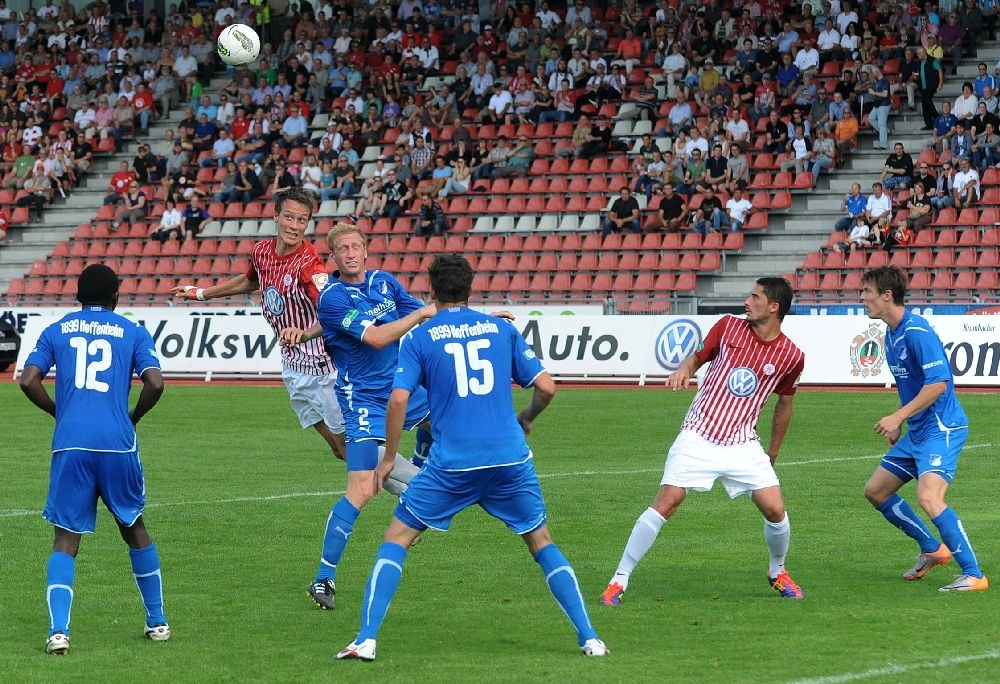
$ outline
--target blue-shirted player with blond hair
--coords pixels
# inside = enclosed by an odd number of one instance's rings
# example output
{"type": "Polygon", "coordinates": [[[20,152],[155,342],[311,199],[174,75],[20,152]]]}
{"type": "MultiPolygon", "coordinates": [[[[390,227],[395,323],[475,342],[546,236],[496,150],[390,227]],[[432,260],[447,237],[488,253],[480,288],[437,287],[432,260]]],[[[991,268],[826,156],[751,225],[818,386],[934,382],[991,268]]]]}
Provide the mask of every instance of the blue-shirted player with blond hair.
{"type": "Polygon", "coordinates": [[[575,628],[582,653],[589,656],[604,656],[609,652],[591,624],[574,571],[550,536],[545,505],[525,435],[555,394],[555,384],[514,326],[502,319],[467,308],[473,273],[469,263],[459,255],[438,256],[428,271],[438,314],[403,338],[386,418],[386,453],[375,470],[372,487],[379,489],[394,466],[393,458],[410,410],[411,398],[418,398],[425,386],[431,409],[433,441],[427,462],[409,484],[396,509],[365,590],[360,631],[355,640],[336,655],[337,659],[375,660],[377,634],[400,581],[408,547],[427,528],[447,530],[453,517],[466,508],[477,504],[523,538],[543,572],[550,589],[575,628]],[[513,408],[511,381],[535,389],[530,403],[517,414],[513,408]]]}
{"type": "MultiPolygon", "coordinates": [[[[296,328],[284,328],[280,334],[283,344],[296,344],[322,335],[327,349],[339,372],[334,389],[344,417],[348,478],[346,492],[334,505],[328,518],[321,559],[316,580],[308,587],[309,595],[324,608],[334,608],[336,572],[360,512],[376,494],[372,474],[381,457],[385,434],[385,413],[396,367],[399,339],[413,327],[434,314],[434,306],[424,304],[410,295],[392,275],[384,271],[366,269],[367,238],[356,226],[339,222],[326,235],[338,271],[320,293],[317,308],[318,323],[306,331],[296,328]]],[[[407,428],[417,428],[414,464],[395,454],[394,493],[398,493],[420,465],[432,437],[425,427],[417,427],[426,421],[429,411],[426,400],[418,400],[413,403],[407,423],[407,428]]]]}
{"type": "Polygon", "coordinates": [[[171,634],[164,614],[159,556],[144,524],[145,487],[135,425],[158,401],[165,387],[151,334],[140,325],[113,312],[118,302],[119,280],[113,269],[96,263],[85,268],[78,279],[77,299],[83,307],[47,327],[26,360],[19,386],[32,403],[55,418],[48,499],[42,516],[55,526],[55,542],[47,566],[47,601],[50,618],[49,636],[45,649],[48,654],[68,653],[75,562],[82,534],[95,532],[97,499],[101,499],[115,518],[122,537],[128,546],[133,573],[145,608],[145,636],[155,641],[166,641],[171,634]],[[54,402],[41,381],[54,366],[58,367],[54,402]],[[143,383],[135,408],[128,408],[133,372],[143,383]]]}
{"type": "Polygon", "coordinates": [[[916,564],[903,575],[906,580],[919,580],[930,570],[955,558],[962,572],[954,581],[940,588],[942,592],[986,590],[989,585],[957,513],[945,503],[945,495],[956,474],[958,458],[968,436],[968,419],[956,395],[950,364],[940,339],[927,320],[905,308],[906,276],[897,266],[883,266],[864,273],[861,300],[869,317],[887,323],[885,335],[886,361],[896,381],[901,406],[894,412],[880,419],[874,426],[875,433],[885,437],[890,448],[864,488],[865,496],[888,521],[916,541],[920,548],[916,564]],[[905,483],[917,479],[917,500],[939,532],[942,544],[898,492],[905,483]],[[909,427],[902,435],[904,421],[909,427]]]}

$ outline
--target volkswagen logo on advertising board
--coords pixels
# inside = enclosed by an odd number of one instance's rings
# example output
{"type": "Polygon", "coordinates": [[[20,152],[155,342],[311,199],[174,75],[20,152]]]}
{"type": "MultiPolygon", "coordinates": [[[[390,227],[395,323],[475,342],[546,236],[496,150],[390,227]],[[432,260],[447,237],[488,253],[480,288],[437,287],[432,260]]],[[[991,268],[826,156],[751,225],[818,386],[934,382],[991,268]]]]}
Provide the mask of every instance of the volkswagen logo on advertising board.
{"type": "Polygon", "coordinates": [[[694,321],[687,319],[678,319],[670,323],[660,331],[655,343],[655,353],[656,359],[660,366],[669,371],[675,371],[683,361],[700,348],[702,343],[702,335],[698,326],[694,321]]]}

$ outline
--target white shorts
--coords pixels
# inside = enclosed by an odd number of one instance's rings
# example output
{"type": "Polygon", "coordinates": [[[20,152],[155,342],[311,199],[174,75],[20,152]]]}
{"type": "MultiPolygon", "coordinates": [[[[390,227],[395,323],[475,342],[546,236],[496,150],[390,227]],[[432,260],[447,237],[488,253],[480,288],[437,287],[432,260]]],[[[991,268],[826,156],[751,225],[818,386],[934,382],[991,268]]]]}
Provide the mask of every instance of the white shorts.
{"type": "Polygon", "coordinates": [[[321,375],[313,375],[283,368],[282,378],[289,394],[291,406],[296,414],[303,429],[309,428],[320,422],[325,422],[333,434],[343,434],[345,430],[343,416],[333,388],[337,378],[337,372],[321,375]]]}
{"type": "Polygon", "coordinates": [[[779,482],[769,458],[758,441],[724,446],[711,443],[693,430],[682,430],[669,450],[665,464],[661,485],[667,484],[695,491],[711,491],[716,479],[720,479],[731,499],[770,486],[778,486],[779,482]]]}

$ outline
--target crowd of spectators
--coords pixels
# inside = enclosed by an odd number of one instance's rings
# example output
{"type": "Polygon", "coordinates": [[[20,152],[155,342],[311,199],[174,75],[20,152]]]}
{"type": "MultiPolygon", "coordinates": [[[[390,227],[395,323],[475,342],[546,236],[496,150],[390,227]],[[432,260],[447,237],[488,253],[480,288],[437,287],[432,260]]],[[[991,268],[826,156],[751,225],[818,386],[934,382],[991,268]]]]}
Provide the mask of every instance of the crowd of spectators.
{"type": "MultiPolygon", "coordinates": [[[[433,220],[446,197],[488,189],[493,179],[528,176],[537,152],[536,126],[572,121],[572,134],[553,149],[557,158],[589,159],[621,150],[612,130],[617,120],[649,122],[642,140],[625,141],[635,156],[629,206],[643,195],[650,220],[609,213],[606,230],[667,230],[738,230],[752,209],[744,196],[751,174],[750,157],[765,151],[776,156],[775,167],[817,179],[856,147],[859,122],[869,122],[879,135],[876,146],[887,147],[890,104],[895,93],[914,109],[918,98],[937,145],[969,145],[973,171],[1000,158],[993,144],[997,127],[993,77],[984,72],[970,87],[976,106],[965,96],[952,109],[955,125],[941,130],[933,96],[945,77],[940,61],[973,55],[984,32],[995,32],[995,12],[974,0],[951,0],[944,12],[934,3],[887,1],[858,5],[852,0],[808,0],[797,5],[770,0],[713,0],[688,4],[626,0],[614,7],[573,0],[567,6],[498,0],[488,15],[466,0],[374,0],[361,6],[344,0],[308,0],[272,3],[266,18],[247,0],[170,3],[163,15],[137,1],[94,2],[78,10],[65,0],[14,14],[0,4],[0,77],[3,187],[26,190],[24,201],[35,213],[45,204],[34,197],[71,187],[90,162],[95,141],[116,148],[179,108],[181,121],[137,154],[126,178],[113,179],[106,202],[117,207],[113,227],[143,219],[152,201],[183,213],[197,199],[200,210],[178,230],[174,214],[154,229],[157,235],[196,236],[205,203],[251,202],[289,186],[301,186],[321,201],[354,200],[356,214],[378,217],[419,216],[421,229],[437,232],[448,225],[433,220]],[[222,69],[213,49],[216,33],[232,21],[258,26],[264,42],[258,60],[247,68],[228,69],[228,81],[215,96],[202,91],[210,75],[222,69]],[[362,154],[372,145],[382,147],[374,168],[362,174],[362,154]],[[481,136],[482,126],[509,127],[509,135],[481,136]],[[319,113],[327,122],[318,133],[309,125],[319,113]]],[[[953,185],[946,194],[962,207],[978,193],[953,185]]],[[[908,187],[896,166],[882,181],[892,189],[908,187]]]]}

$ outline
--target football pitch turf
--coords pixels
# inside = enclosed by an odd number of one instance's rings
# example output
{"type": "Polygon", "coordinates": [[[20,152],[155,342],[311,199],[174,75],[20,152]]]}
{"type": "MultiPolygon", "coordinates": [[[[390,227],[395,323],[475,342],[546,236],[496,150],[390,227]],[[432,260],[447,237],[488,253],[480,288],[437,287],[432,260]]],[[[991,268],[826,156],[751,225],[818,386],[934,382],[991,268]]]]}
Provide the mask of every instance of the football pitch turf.
{"type": "MultiPolygon", "coordinates": [[[[958,572],[954,561],[914,583],[900,577],[918,554],[915,544],[889,525],[863,498],[862,488],[885,447],[871,426],[897,406],[896,393],[801,391],[777,468],[793,527],[788,569],[806,593],[803,601],[782,600],[766,583],[767,557],[760,514],[747,499],[728,500],[721,488],[689,497],[635,573],[620,607],[607,609],[596,600],[615,568],[636,517],[648,506],[692,393],[660,390],[582,390],[564,386],[529,438],[547,501],[552,534],[575,569],[597,630],[613,652],[601,660],[581,657],[571,628],[521,541],[476,508],[459,516],[448,534],[428,532],[410,555],[379,640],[375,663],[333,662],[332,655],[355,637],[364,585],[396,499],[384,493],[363,512],[338,571],[337,610],[317,610],[304,593],[316,570],[326,516],[345,485],[345,471],[316,433],[299,429],[281,386],[168,386],[163,399],[138,427],[149,500],[144,518],[162,557],[165,607],[174,636],[164,644],[142,639],[143,613],[126,553],[109,514],[101,508],[97,534],[85,536],[77,562],[70,654],[60,658],[43,654],[48,622],[44,570],[51,549],[52,529],[39,515],[46,495],[52,422],[7,381],[0,384],[5,426],[0,501],[0,682],[300,682],[323,681],[435,682],[518,681],[583,682],[987,682],[1000,680],[1000,519],[996,488],[1000,425],[997,394],[961,394],[973,428],[948,500],[958,511],[994,588],[986,592],[943,594],[937,591],[958,572]]],[[[770,431],[770,409],[759,421],[765,445],[770,431]]],[[[913,485],[902,492],[915,505],[913,485]]]]}

